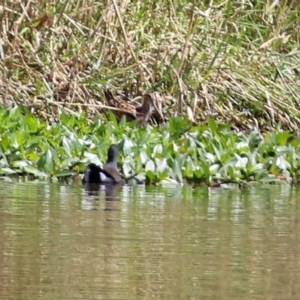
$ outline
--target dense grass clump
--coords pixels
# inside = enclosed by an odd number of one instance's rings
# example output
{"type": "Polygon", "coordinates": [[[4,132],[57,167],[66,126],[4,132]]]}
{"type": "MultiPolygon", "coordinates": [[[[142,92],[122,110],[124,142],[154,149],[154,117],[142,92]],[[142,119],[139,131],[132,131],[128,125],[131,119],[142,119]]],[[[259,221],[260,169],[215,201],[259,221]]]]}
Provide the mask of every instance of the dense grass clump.
{"type": "Polygon", "coordinates": [[[4,0],[0,6],[1,32],[0,55],[0,97],[3,104],[11,107],[21,104],[47,119],[54,118],[59,114],[86,111],[88,117],[106,110],[103,94],[103,88],[124,92],[130,99],[148,90],[158,90],[163,97],[165,115],[183,115],[196,122],[206,121],[212,115],[218,122],[222,120],[243,128],[270,128],[279,122],[286,128],[296,131],[299,127],[299,53],[298,48],[300,37],[300,1],[194,1],[179,0],[163,1],[118,1],[114,0],[104,1],[57,1],[20,1],[4,0]]]}
{"type": "Polygon", "coordinates": [[[0,175],[29,175],[33,178],[43,179],[73,179],[83,172],[87,164],[91,162],[101,165],[106,161],[107,149],[111,143],[119,143],[121,151],[120,155],[119,166],[123,174],[127,178],[137,174],[140,180],[150,183],[166,180],[185,182],[204,183],[210,185],[218,185],[225,182],[244,183],[251,181],[274,182],[284,179],[289,182],[298,182],[300,173],[300,156],[299,151],[300,139],[292,136],[290,132],[278,129],[268,133],[264,136],[257,132],[246,134],[241,132],[237,134],[226,125],[218,125],[211,117],[208,121],[208,125],[194,125],[188,120],[178,117],[172,117],[168,123],[160,127],[137,127],[135,123],[125,123],[124,119],[119,122],[111,115],[111,122],[98,121],[87,123],[86,113],[70,116],[62,113],[60,121],[52,124],[31,114],[28,110],[20,108],[6,109],[0,108],[0,175]]]}

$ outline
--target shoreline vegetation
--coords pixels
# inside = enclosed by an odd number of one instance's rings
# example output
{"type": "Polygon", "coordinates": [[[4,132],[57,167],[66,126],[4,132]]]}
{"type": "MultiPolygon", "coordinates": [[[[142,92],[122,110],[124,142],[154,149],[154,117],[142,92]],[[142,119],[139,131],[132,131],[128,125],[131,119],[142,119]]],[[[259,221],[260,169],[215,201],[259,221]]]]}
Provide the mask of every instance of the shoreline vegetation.
{"type": "Polygon", "coordinates": [[[135,175],[139,182],[154,183],[160,182],[203,183],[215,188],[223,183],[235,183],[243,185],[253,181],[272,183],[284,181],[295,183],[299,181],[300,159],[299,149],[300,139],[296,137],[289,131],[278,128],[263,134],[257,131],[249,133],[233,131],[229,125],[217,124],[213,118],[209,118],[207,125],[193,125],[191,121],[180,117],[171,117],[167,123],[159,126],[137,126],[136,122],[126,122],[124,117],[119,122],[112,113],[109,122],[98,119],[88,125],[86,113],[82,112],[79,116],[62,114],[59,121],[51,123],[34,115],[28,109],[20,106],[12,109],[0,108],[0,175],[5,176],[25,176],[29,180],[36,179],[43,180],[47,179],[65,181],[73,180],[77,183],[89,162],[102,166],[107,158],[107,150],[110,144],[119,143],[120,149],[119,168],[126,179],[135,175]]]}
{"type": "Polygon", "coordinates": [[[147,183],[169,179],[181,182],[203,182],[212,186],[221,182],[280,181],[297,182],[299,177],[299,159],[300,87],[299,73],[300,5],[299,1],[155,1],[57,1],[20,1],[4,0],[0,6],[1,31],[0,50],[0,83],[1,115],[0,134],[1,143],[0,174],[5,175],[29,174],[39,178],[68,178],[80,173],[89,161],[104,162],[108,146],[121,141],[121,168],[124,175],[142,174],[147,183]],[[118,122],[113,114],[114,108],[107,103],[104,94],[107,89],[127,102],[139,102],[146,91],[159,93],[162,103],[163,115],[169,121],[158,125],[137,127],[135,123],[118,122]]]}

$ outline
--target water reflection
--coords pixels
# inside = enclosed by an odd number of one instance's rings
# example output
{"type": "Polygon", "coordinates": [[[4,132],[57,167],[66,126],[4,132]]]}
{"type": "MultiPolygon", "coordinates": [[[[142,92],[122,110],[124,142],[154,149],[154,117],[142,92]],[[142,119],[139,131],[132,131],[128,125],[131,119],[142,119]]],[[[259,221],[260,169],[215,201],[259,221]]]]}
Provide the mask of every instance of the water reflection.
{"type": "Polygon", "coordinates": [[[202,299],[297,299],[299,286],[300,239],[299,210],[299,188],[287,186],[251,186],[244,190],[234,189],[211,189],[186,186],[175,186],[171,188],[137,186],[133,187],[126,186],[112,187],[27,183],[0,183],[0,299],[202,299]]]}
{"type": "Polygon", "coordinates": [[[103,185],[91,183],[88,183],[84,185],[84,192],[85,190],[87,196],[83,201],[83,208],[86,209],[96,209],[96,206],[93,206],[94,201],[101,200],[102,198],[102,194],[104,194],[105,207],[104,210],[111,211],[116,210],[117,206],[114,202],[119,200],[120,196],[119,196],[123,186],[122,184],[110,185],[103,185]]]}

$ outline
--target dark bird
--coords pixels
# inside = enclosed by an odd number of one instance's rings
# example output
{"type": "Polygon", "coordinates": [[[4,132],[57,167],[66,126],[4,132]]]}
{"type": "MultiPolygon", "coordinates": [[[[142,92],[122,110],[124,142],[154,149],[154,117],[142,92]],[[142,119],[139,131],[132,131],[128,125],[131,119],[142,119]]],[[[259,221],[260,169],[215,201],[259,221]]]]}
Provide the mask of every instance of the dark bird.
{"type": "Polygon", "coordinates": [[[144,124],[148,123],[154,111],[158,113],[160,120],[164,120],[162,112],[161,100],[156,93],[147,93],[143,95],[143,100],[141,106],[136,106],[123,100],[119,97],[112,94],[109,90],[105,90],[104,92],[108,105],[112,108],[112,112],[119,118],[125,116],[128,121],[138,120],[138,124],[144,124]]]}
{"type": "Polygon", "coordinates": [[[114,144],[112,144],[109,148],[108,152],[108,156],[106,164],[102,168],[92,163],[88,165],[81,183],[85,183],[108,184],[106,183],[113,184],[118,184],[123,183],[125,182],[121,175],[120,174],[117,168],[117,161],[119,150],[119,149],[118,145],[114,144]]]}

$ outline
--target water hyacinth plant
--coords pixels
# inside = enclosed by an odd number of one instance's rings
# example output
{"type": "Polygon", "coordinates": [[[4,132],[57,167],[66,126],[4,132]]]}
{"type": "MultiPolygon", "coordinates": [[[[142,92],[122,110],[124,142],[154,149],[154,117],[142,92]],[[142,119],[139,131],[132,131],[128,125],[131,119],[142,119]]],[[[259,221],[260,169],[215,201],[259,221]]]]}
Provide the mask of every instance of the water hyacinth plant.
{"type": "Polygon", "coordinates": [[[218,125],[211,117],[206,125],[194,125],[185,119],[174,117],[167,123],[158,127],[147,126],[139,127],[133,122],[102,121],[98,119],[93,122],[87,122],[85,113],[74,115],[62,115],[59,121],[50,123],[31,114],[26,108],[19,107],[12,109],[0,108],[0,152],[0,172],[2,176],[13,175],[28,175],[33,178],[58,180],[67,178],[72,179],[83,172],[88,163],[93,162],[100,165],[106,161],[106,155],[109,145],[113,143],[120,143],[120,158],[118,162],[124,176],[129,177],[136,174],[150,184],[164,180],[170,180],[183,183],[187,182],[204,183],[211,185],[227,182],[244,183],[251,181],[258,181],[267,182],[285,179],[289,182],[298,181],[300,172],[299,151],[300,139],[293,137],[289,131],[284,131],[279,128],[264,135],[257,132],[246,133],[233,131],[228,125],[218,125]]]}

